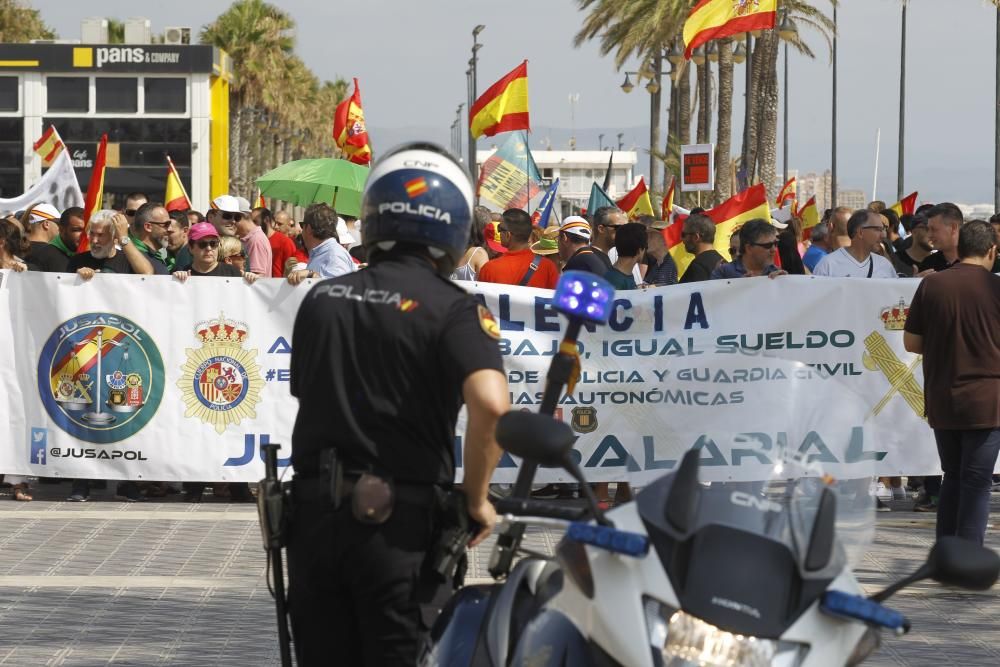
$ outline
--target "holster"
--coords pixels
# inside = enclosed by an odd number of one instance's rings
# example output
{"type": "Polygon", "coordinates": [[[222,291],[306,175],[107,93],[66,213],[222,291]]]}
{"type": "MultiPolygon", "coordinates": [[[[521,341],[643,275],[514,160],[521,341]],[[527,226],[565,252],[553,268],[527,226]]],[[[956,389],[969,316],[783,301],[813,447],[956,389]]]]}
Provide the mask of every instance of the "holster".
{"type": "Polygon", "coordinates": [[[456,589],[462,585],[468,567],[467,546],[479,528],[469,516],[466,495],[460,490],[435,487],[435,524],[437,528],[434,540],[428,554],[427,566],[443,582],[451,582],[456,589]]]}
{"type": "Polygon", "coordinates": [[[291,507],[291,483],[278,480],[265,478],[260,481],[258,487],[257,505],[264,550],[279,550],[287,544],[287,530],[290,523],[291,507]]]}

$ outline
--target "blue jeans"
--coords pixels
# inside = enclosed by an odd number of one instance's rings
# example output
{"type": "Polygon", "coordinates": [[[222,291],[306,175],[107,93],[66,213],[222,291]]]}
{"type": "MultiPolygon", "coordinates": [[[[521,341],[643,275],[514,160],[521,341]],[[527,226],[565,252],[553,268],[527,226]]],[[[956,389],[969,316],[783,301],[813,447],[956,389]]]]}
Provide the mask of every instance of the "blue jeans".
{"type": "Polygon", "coordinates": [[[989,514],[990,494],[992,475],[1000,449],[1000,429],[970,430],[933,430],[943,471],[937,516],[937,537],[954,535],[983,545],[989,514]]]}

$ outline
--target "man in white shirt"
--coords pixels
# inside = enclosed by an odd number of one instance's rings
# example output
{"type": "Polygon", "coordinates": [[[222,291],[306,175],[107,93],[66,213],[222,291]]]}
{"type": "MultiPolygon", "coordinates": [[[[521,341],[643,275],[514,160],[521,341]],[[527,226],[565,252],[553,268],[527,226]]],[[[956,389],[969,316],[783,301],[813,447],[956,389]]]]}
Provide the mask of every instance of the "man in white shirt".
{"type": "Polygon", "coordinates": [[[821,259],[812,273],[817,276],[875,278],[898,278],[897,274],[891,262],[883,256],[876,253],[874,249],[879,248],[884,237],[885,229],[878,214],[867,210],[858,210],[853,213],[847,222],[847,232],[851,242],[850,246],[837,249],[821,259]]]}

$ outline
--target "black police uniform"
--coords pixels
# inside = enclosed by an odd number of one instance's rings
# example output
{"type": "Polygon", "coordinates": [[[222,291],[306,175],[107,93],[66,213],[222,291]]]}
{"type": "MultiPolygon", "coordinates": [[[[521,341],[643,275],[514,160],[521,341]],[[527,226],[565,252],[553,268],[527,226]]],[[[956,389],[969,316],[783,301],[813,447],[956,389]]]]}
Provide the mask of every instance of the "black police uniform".
{"type": "Polygon", "coordinates": [[[503,370],[495,319],[473,297],[435,273],[429,259],[413,254],[392,254],[364,270],[322,282],[312,288],[301,305],[294,326],[291,363],[291,391],[301,402],[293,433],[292,462],[296,471],[292,521],[288,539],[289,605],[295,649],[300,665],[414,665],[421,635],[428,630],[453,586],[429,570],[426,555],[435,540],[439,521],[426,491],[451,486],[455,470],[454,428],[461,403],[461,385],[472,372],[483,369],[503,370]],[[349,497],[335,510],[328,497],[304,493],[319,476],[324,450],[335,449],[348,474],[366,470],[395,480],[399,494],[391,517],[380,526],[363,523],[354,518],[349,497]]]}

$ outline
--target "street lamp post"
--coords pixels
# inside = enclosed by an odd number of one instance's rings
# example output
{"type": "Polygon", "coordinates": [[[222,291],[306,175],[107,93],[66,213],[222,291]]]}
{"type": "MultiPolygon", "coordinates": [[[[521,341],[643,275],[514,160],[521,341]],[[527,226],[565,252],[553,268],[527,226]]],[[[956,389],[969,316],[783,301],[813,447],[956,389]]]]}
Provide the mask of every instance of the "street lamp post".
{"type": "Polygon", "coordinates": [[[617,133],[618,150],[621,151],[623,148],[623,139],[624,133],[619,132],[621,133],[617,133]]]}
{"type": "Polygon", "coordinates": [[[831,159],[831,198],[828,208],[836,208],[837,196],[837,49],[838,39],[837,32],[838,28],[837,23],[837,13],[838,3],[833,3],[833,20],[834,28],[833,33],[832,56],[832,137],[831,148],[832,152],[831,159]]]}
{"type": "Polygon", "coordinates": [[[788,173],[789,135],[789,42],[797,38],[798,33],[796,24],[786,12],[779,27],[779,35],[784,41],[784,64],[783,137],[783,179],[786,184],[789,177],[788,173]]]}
{"type": "MultiPolygon", "coordinates": [[[[643,78],[648,78],[649,80],[645,87],[650,96],[651,112],[650,124],[649,175],[650,188],[654,191],[658,191],[658,183],[656,175],[656,158],[655,153],[658,149],[659,139],[658,123],[661,104],[660,102],[661,82],[663,76],[670,76],[670,72],[661,72],[664,59],[671,63],[672,53],[657,52],[651,59],[651,65],[643,64],[638,71],[625,72],[626,76],[621,88],[625,93],[629,93],[635,88],[630,79],[630,75],[635,76],[640,83],[643,78]]],[[[618,134],[620,151],[622,144],[621,140],[622,134],[618,134]]]]}
{"type": "Polygon", "coordinates": [[[603,140],[604,134],[598,134],[599,144],[599,151],[603,151],[604,150],[603,145],[603,140]]]}
{"type": "Polygon", "coordinates": [[[902,5],[901,28],[900,84],[899,103],[899,128],[898,151],[897,200],[901,201],[904,195],[904,146],[905,110],[905,79],[906,57],[906,32],[907,0],[903,0],[902,5]]]}
{"type": "Polygon", "coordinates": [[[468,142],[468,166],[474,184],[478,179],[478,173],[476,158],[477,143],[472,134],[471,125],[472,115],[472,107],[477,97],[477,74],[478,50],[483,46],[478,41],[478,35],[485,29],[485,25],[481,24],[475,26],[472,32],[473,39],[472,56],[469,62],[470,68],[468,72],[469,80],[469,94],[468,101],[469,119],[468,142]]]}

